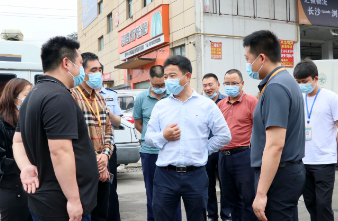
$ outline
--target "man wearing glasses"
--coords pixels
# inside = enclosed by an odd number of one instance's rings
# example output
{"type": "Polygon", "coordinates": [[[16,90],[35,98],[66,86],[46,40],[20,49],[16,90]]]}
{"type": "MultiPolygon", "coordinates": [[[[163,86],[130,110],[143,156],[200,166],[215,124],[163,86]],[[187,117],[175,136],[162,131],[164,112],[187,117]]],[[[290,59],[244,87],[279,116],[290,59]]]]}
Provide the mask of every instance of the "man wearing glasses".
{"type": "MultiPolygon", "coordinates": [[[[135,120],[135,127],[141,134],[141,146],[140,153],[143,173],[146,191],[147,199],[147,221],[153,221],[154,219],[152,207],[153,189],[153,182],[156,166],[156,162],[158,157],[159,149],[151,146],[147,145],[145,141],[145,135],[152,111],[155,105],[158,101],[168,97],[170,94],[167,92],[164,80],[164,70],[163,66],[159,65],[151,66],[149,80],[150,86],[148,89],[137,95],[133,111],[133,117],[135,120]]],[[[176,214],[176,221],[181,221],[181,204],[179,204],[176,214]]]]}
{"type": "Polygon", "coordinates": [[[255,197],[254,181],[255,181],[254,171],[250,165],[250,156],[251,150],[249,145],[251,137],[253,121],[253,114],[258,101],[256,97],[247,94],[243,91],[244,83],[242,75],[240,71],[235,69],[231,69],[225,74],[223,86],[228,97],[220,101],[218,105],[227,122],[231,132],[232,138],[230,143],[220,150],[219,155],[219,175],[222,192],[225,202],[230,206],[232,219],[234,221],[244,220],[247,221],[256,221],[258,220],[253,211],[252,204],[255,197]]]}

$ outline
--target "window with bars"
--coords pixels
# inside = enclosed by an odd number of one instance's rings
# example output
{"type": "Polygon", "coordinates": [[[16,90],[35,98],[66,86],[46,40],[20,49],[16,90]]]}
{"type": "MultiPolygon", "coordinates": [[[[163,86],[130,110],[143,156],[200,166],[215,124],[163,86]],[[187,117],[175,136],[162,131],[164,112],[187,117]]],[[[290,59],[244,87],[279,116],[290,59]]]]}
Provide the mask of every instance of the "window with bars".
{"type": "Polygon", "coordinates": [[[183,46],[179,46],[172,49],[173,53],[173,55],[178,55],[185,56],[185,45],[181,45],[183,46]]]}

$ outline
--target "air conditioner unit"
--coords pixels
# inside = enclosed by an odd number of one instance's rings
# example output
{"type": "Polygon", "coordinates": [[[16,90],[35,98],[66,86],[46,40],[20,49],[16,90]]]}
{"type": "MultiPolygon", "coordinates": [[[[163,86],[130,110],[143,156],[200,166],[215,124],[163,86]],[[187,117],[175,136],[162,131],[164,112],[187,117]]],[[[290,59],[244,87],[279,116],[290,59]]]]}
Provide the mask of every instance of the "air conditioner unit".
{"type": "Polygon", "coordinates": [[[12,41],[22,41],[24,36],[23,35],[19,29],[4,29],[1,34],[1,38],[5,40],[12,41]]]}

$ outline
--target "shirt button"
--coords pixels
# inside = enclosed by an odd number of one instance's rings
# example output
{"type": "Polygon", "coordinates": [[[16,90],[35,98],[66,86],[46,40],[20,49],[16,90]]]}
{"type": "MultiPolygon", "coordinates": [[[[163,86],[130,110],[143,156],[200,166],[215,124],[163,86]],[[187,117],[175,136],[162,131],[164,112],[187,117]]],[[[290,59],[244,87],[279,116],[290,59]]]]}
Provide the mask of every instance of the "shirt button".
{"type": "Polygon", "coordinates": [[[18,196],[19,197],[21,197],[20,193],[18,196]]]}

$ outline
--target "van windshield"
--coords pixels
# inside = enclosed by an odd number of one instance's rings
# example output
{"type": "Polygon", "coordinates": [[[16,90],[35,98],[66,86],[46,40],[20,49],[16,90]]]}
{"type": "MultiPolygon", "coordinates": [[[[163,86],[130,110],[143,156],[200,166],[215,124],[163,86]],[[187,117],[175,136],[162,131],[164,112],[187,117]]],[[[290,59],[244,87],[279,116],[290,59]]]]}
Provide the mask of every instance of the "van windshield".
{"type": "Polygon", "coordinates": [[[123,96],[119,97],[119,102],[121,110],[124,111],[128,110],[133,109],[134,105],[134,97],[132,96],[123,96]]]}

